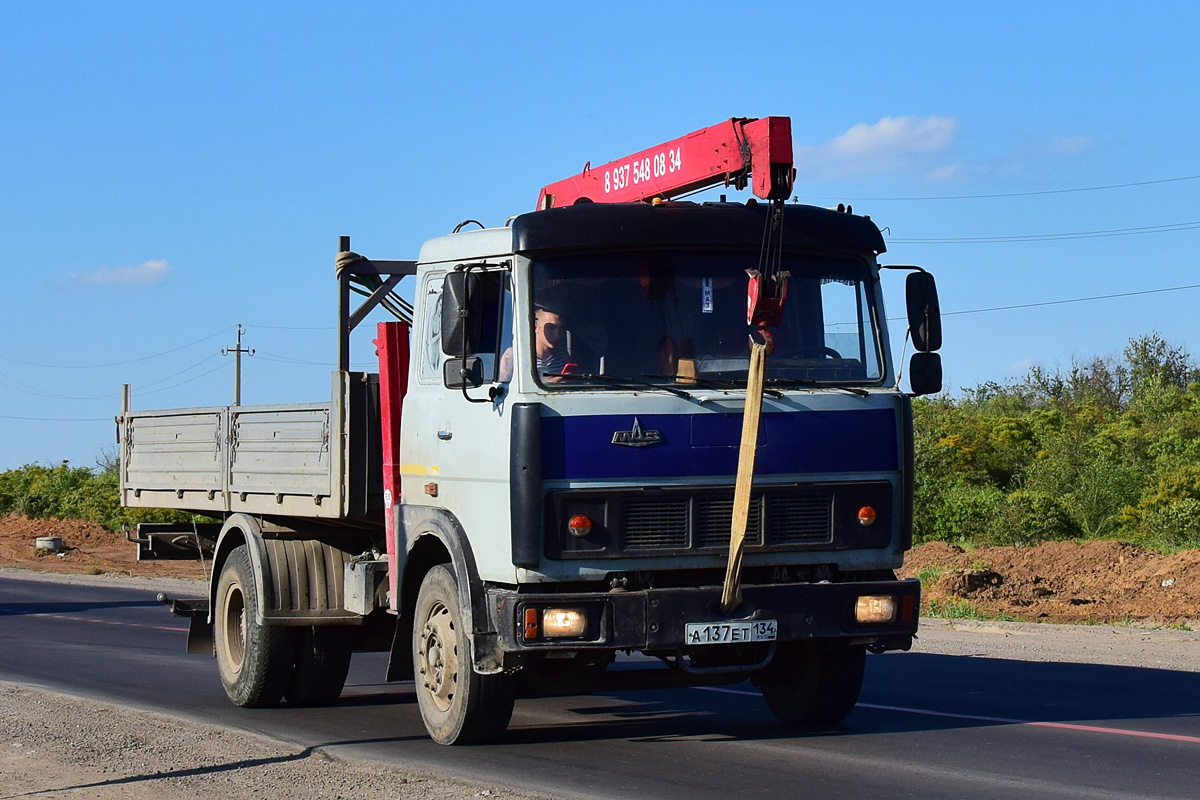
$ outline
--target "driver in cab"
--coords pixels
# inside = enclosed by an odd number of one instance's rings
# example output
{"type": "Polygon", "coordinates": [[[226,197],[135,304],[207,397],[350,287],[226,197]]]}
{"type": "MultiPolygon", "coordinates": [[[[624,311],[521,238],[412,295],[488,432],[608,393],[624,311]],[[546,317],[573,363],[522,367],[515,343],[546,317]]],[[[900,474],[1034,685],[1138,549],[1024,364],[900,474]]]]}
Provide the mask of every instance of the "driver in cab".
{"type": "MultiPolygon", "coordinates": [[[[565,341],[566,337],[565,322],[561,314],[540,306],[535,309],[533,322],[534,332],[534,346],[536,362],[536,372],[538,376],[561,375],[568,363],[568,357],[565,341]]],[[[509,382],[513,372],[513,353],[510,347],[502,354],[500,368],[500,382],[509,382]]]]}

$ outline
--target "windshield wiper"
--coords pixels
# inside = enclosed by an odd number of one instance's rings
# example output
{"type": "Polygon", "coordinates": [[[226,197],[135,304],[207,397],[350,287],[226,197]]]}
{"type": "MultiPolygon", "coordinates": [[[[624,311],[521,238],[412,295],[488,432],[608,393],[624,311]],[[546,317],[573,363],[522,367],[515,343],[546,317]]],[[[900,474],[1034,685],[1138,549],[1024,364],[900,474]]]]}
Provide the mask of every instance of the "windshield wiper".
{"type": "MultiPolygon", "coordinates": [[[[745,390],[747,380],[721,379],[701,376],[693,377],[684,377],[671,375],[649,374],[642,374],[646,377],[661,378],[706,388],[729,390],[745,390]]],[[[779,398],[784,395],[776,390],[764,388],[764,393],[774,398],[779,398]]]]}
{"type": "Polygon", "coordinates": [[[599,381],[623,388],[635,389],[639,388],[660,390],[686,399],[691,400],[693,396],[684,390],[665,385],[652,383],[635,378],[603,374],[585,373],[545,373],[542,377],[552,377],[560,379],[578,379],[599,381]]]}
{"type": "Polygon", "coordinates": [[[809,388],[818,388],[839,390],[864,397],[869,396],[871,393],[864,389],[845,385],[825,383],[810,379],[778,378],[767,379],[765,383],[782,386],[795,386],[809,388]]]}

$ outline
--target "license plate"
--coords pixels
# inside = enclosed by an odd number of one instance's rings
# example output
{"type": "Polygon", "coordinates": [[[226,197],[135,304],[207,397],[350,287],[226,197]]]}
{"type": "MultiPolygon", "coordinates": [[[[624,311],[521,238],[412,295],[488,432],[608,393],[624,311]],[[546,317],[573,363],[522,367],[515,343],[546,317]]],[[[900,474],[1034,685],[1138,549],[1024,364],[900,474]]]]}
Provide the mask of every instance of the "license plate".
{"type": "Polygon", "coordinates": [[[775,641],[777,637],[777,620],[758,620],[756,621],[745,621],[710,623],[688,623],[685,628],[685,644],[691,645],[724,644],[754,642],[775,641]]]}

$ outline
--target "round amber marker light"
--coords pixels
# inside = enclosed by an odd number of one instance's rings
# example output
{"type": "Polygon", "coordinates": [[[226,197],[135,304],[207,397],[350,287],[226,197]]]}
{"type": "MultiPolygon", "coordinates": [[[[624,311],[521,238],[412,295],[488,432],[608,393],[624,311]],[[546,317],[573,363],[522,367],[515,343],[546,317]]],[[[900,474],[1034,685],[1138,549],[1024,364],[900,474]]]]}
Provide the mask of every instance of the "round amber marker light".
{"type": "Polygon", "coordinates": [[[592,528],[592,522],[589,517],[583,514],[576,514],[569,520],[568,527],[571,534],[581,538],[587,536],[590,532],[592,528]]]}
{"type": "Polygon", "coordinates": [[[863,506],[857,513],[859,524],[865,527],[872,525],[876,519],[876,512],[874,508],[870,506],[863,506]]]}

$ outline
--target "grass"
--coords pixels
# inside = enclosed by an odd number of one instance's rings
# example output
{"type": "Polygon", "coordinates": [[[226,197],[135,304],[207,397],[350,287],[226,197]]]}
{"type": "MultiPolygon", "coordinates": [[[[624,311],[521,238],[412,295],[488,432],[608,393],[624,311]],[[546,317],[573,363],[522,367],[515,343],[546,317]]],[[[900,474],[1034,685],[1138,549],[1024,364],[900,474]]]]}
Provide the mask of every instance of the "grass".
{"type": "Polygon", "coordinates": [[[919,571],[915,576],[920,582],[923,588],[927,587],[939,579],[943,571],[941,567],[935,566],[926,566],[919,571]]]}
{"type": "Polygon", "coordinates": [[[989,618],[977,610],[972,602],[967,600],[947,599],[948,600],[931,599],[928,604],[926,614],[931,617],[945,619],[963,619],[985,621],[989,618]]]}

